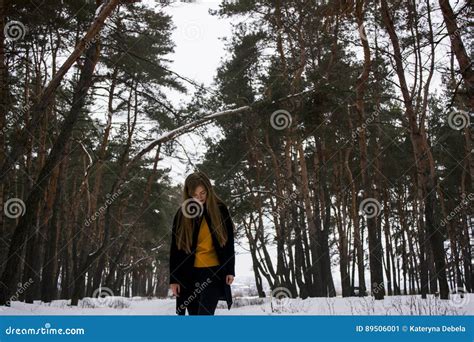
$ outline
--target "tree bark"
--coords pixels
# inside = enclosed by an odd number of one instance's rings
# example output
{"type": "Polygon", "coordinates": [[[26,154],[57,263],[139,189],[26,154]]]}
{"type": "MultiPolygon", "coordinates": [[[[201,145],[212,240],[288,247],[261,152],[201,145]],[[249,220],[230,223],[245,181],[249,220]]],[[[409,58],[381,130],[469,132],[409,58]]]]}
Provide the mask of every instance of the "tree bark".
{"type": "MultiPolygon", "coordinates": [[[[36,102],[32,107],[32,118],[31,127],[36,127],[42,120],[49,105],[53,99],[55,91],[59,86],[64,77],[73,64],[78,60],[89,44],[94,43],[98,34],[102,28],[106,19],[118,5],[119,0],[110,0],[102,8],[99,14],[91,25],[87,33],[80,41],[77,45],[74,50],[59,69],[40,95],[36,102]]],[[[15,141],[7,158],[2,163],[0,167],[0,185],[4,182],[5,178],[13,166],[24,153],[29,134],[27,130],[23,129],[15,141]]]]}
{"type": "MultiPolygon", "coordinates": [[[[372,63],[370,53],[370,48],[368,43],[364,25],[365,0],[357,0],[356,5],[356,16],[360,41],[363,47],[364,55],[363,72],[357,79],[356,86],[356,101],[355,105],[359,120],[358,132],[360,153],[360,162],[362,181],[364,189],[364,200],[371,202],[377,201],[374,190],[372,192],[372,176],[368,167],[368,153],[366,135],[365,100],[364,99],[372,63]]],[[[369,244],[369,258],[371,281],[371,292],[375,299],[380,300],[384,299],[385,290],[383,278],[382,251],[382,246],[377,221],[380,208],[376,208],[374,215],[367,215],[367,224],[369,244]]]]}
{"type": "Polygon", "coordinates": [[[10,296],[15,292],[18,270],[18,266],[21,262],[20,254],[23,249],[26,242],[30,230],[36,226],[35,217],[36,212],[43,196],[52,171],[57,164],[71,135],[75,125],[85,104],[86,96],[92,82],[92,77],[99,55],[99,45],[94,41],[86,52],[86,56],[79,80],[75,90],[72,105],[70,111],[65,120],[60,133],[51,150],[34,186],[25,203],[26,208],[25,213],[21,218],[13,234],[9,249],[8,258],[6,265],[1,278],[1,282],[5,285],[0,288],[0,304],[5,304],[10,296]]]}
{"type": "Polygon", "coordinates": [[[443,243],[444,239],[443,235],[435,221],[436,189],[436,180],[434,170],[434,161],[428,143],[423,119],[418,127],[417,117],[408,88],[403,65],[403,59],[398,37],[394,27],[386,0],[381,0],[382,19],[387,30],[394,50],[395,65],[404,101],[405,111],[409,125],[411,141],[414,153],[417,175],[423,188],[425,201],[424,205],[426,230],[431,246],[435,262],[437,276],[440,288],[440,299],[449,299],[449,289],[447,281],[446,270],[445,253],[443,243]]]}
{"type": "Polygon", "coordinates": [[[463,42],[461,38],[461,33],[457,23],[456,17],[448,0],[439,0],[439,3],[450,39],[451,43],[451,47],[457,59],[460,69],[461,74],[467,88],[468,98],[470,104],[470,108],[474,108],[474,73],[472,69],[472,63],[467,53],[463,42]]]}

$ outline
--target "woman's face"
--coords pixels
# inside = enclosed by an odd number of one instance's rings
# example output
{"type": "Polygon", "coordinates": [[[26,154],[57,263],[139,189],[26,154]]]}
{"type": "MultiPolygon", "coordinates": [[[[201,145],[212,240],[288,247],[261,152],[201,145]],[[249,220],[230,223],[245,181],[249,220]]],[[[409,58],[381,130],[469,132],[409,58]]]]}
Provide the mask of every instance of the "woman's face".
{"type": "Polygon", "coordinates": [[[198,185],[200,186],[197,186],[193,195],[191,196],[202,204],[203,204],[206,202],[207,196],[207,192],[204,186],[198,185]]]}

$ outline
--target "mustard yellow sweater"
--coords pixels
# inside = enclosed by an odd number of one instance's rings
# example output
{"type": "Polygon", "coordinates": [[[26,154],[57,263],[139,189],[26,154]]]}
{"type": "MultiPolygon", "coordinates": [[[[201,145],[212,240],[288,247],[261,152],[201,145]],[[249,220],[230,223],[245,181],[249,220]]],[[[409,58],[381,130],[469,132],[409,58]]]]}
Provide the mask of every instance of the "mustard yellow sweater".
{"type": "Polygon", "coordinates": [[[199,231],[198,238],[197,247],[195,257],[194,267],[208,267],[215,266],[219,265],[218,257],[214,248],[211,233],[208,225],[204,217],[203,217],[199,231]]]}

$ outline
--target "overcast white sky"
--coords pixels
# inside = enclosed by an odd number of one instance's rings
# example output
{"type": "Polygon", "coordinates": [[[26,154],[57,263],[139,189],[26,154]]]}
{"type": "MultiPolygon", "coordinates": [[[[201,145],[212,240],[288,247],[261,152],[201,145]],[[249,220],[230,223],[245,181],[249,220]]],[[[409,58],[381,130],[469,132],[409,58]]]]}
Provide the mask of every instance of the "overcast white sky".
{"type": "MultiPolygon", "coordinates": [[[[229,19],[221,19],[208,13],[209,9],[217,10],[219,7],[219,1],[206,1],[202,0],[195,3],[191,3],[175,2],[164,8],[164,11],[172,16],[173,23],[176,27],[173,33],[172,38],[176,45],[175,49],[175,53],[169,56],[173,61],[172,69],[181,75],[191,79],[199,83],[203,83],[206,87],[210,87],[217,68],[221,59],[225,55],[224,48],[224,43],[218,38],[231,36],[231,25],[229,19]]],[[[176,104],[182,101],[187,102],[183,95],[176,92],[168,92],[169,99],[176,104]]],[[[191,92],[194,91],[194,87],[187,84],[185,84],[191,92]]]]}
{"type": "MultiPolygon", "coordinates": [[[[173,33],[172,38],[176,45],[174,54],[166,56],[174,62],[169,66],[175,72],[209,88],[212,87],[212,82],[221,60],[225,55],[224,42],[219,38],[231,36],[231,20],[219,18],[208,13],[209,9],[218,10],[220,1],[199,0],[195,3],[173,2],[163,10],[172,16],[173,23],[176,28],[173,33]]],[[[246,283],[254,280],[251,257],[244,247],[236,246],[236,276],[235,283],[246,283]]],[[[199,136],[195,134],[188,134],[179,138],[179,142],[186,148],[187,153],[196,158],[193,162],[198,162],[206,148],[199,136]]],[[[186,176],[189,172],[188,166],[177,159],[166,158],[162,163],[162,167],[172,167],[171,176],[175,183],[183,183],[186,176]]],[[[169,90],[165,91],[169,99],[175,105],[188,102],[196,88],[187,83],[182,83],[190,90],[188,95],[169,90]]],[[[184,156],[183,152],[178,154],[184,156]]]]}
{"type": "MultiPolygon", "coordinates": [[[[173,61],[170,67],[173,71],[199,84],[203,84],[207,88],[212,87],[212,81],[221,60],[225,56],[224,43],[219,39],[231,35],[231,25],[229,19],[221,19],[208,13],[209,9],[218,10],[220,1],[211,1],[199,0],[194,3],[174,2],[164,8],[165,12],[170,15],[176,28],[171,36],[175,44],[175,52],[166,57],[173,61]]],[[[196,157],[196,163],[206,148],[199,136],[195,134],[188,134],[178,139],[190,156],[196,157]]],[[[189,102],[194,91],[195,87],[186,82],[182,82],[187,88],[190,93],[184,94],[168,89],[165,92],[171,102],[176,105],[189,102]]],[[[175,159],[166,161],[172,166],[171,177],[177,183],[182,183],[189,171],[183,163],[175,159]]],[[[184,157],[184,153],[179,155],[184,157]]]]}
{"type": "MultiPolygon", "coordinates": [[[[212,81],[221,60],[226,54],[222,37],[230,37],[232,28],[230,19],[221,19],[208,13],[209,9],[215,10],[219,8],[220,0],[198,0],[193,3],[174,1],[163,10],[171,15],[175,28],[172,38],[175,43],[175,52],[167,57],[174,62],[169,66],[172,70],[208,88],[212,88],[212,81]]],[[[244,248],[238,247],[236,261],[236,282],[243,283],[254,280],[250,255],[244,248]]],[[[188,134],[179,138],[179,142],[186,150],[187,154],[193,158],[193,162],[199,162],[206,148],[201,138],[195,134],[188,134]]],[[[189,165],[175,158],[167,158],[161,163],[161,168],[172,167],[170,175],[175,184],[182,184],[186,175],[190,172],[189,165]]],[[[190,90],[188,95],[183,94],[169,90],[165,91],[169,99],[173,104],[178,105],[189,101],[195,89],[190,84],[183,84],[190,90]]],[[[446,41],[437,48],[437,56],[442,59],[447,58],[445,54],[440,52],[447,49],[446,41]]],[[[440,84],[440,75],[435,73],[431,90],[437,89],[440,84]]],[[[147,0],[148,4],[161,8],[159,1],[147,0]]],[[[340,281],[338,272],[333,273],[337,287],[340,281]]],[[[434,15],[435,24],[443,22],[439,15],[434,15]]],[[[179,155],[184,156],[183,151],[174,151],[179,155]]],[[[362,54],[355,49],[357,56],[362,54]]],[[[373,36],[369,28],[368,35],[373,36]]],[[[436,24],[434,28],[439,28],[436,24]]]]}
{"type": "MultiPolygon", "coordinates": [[[[169,5],[163,6],[159,0],[143,0],[142,2],[157,11],[161,10],[172,16],[172,20],[175,27],[171,37],[175,45],[174,53],[165,57],[173,62],[166,67],[182,76],[208,88],[213,88],[212,82],[221,60],[226,54],[225,45],[221,38],[231,36],[232,29],[231,20],[227,18],[220,18],[209,14],[209,9],[218,10],[221,0],[197,0],[193,2],[170,1],[169,5]]],[[[173,157],[164,156],[159,165],[160,169],[171,168],[169,175],[173,184],[183,185],[185,177],[192,171],[192,164],[186,162],[187,158],[191,159],[193,164],[198,164],[206,151],[206,146],[203,140],[198,134],[190,133],[178,138],[177,150],[173,151],[173,157]]],[[[243,283],[254,282],[251,257],[245,247],[236,246],[236,279],[234,283],[243,283]]],[[[190,101],[196,89],[188,82],[180,81],[188,90],[188,95],[165,88],[160,89],[166,94],[168,99],[176,108],[190,101]]],[[[105,124],[107,103],[104,98],[96,101],[96,106],[93,117],[105,124]]],[[[142,120],[139,127],[149,131],[155,123],[142,120]]],[[[114,118],[115,125],[125,122],[125,118],[117,114],[114,118]]],[[[212,133],[219,134],[218,129],[207,126],[212,133]]],[[[238,244],[247,242],[238,240],[238,244]]],[[[153,158],[154,153],[148,155],[153,158]]],[[[238,19],[231,19],[235,22],[238,19]]]]}

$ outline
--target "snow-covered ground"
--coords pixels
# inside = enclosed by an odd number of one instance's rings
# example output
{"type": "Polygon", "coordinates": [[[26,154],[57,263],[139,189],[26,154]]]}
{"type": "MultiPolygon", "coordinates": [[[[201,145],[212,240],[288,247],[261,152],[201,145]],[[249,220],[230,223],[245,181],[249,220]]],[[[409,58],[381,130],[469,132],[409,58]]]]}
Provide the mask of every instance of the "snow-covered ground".
{"type": "MultiPolygon", "coordinates": [[[[272,299],[268,298],[246,297],[234,298],[234,304],[231,310],[227,310],[225,302],[220,301],[215,315],[474,315],[474,294],[461,295],[451,295],[451,300],[442,300],[430,295],[425,301],[419,296],[388,296],[382,301],[375,301],[373,297],[325,298],[309,298],[305,299],[293,298],[272,299]]],[[[26,304],[22,302],[12,302],[10,307],[0,306],[0,315],[174,315],[175,309],[175,298],[158,299],[113,297],[105,297],[103,298],[86,298],[80,301],[78,307],[71,307],[68,300],[58,300],[48,304],[40,302],[32,304],[26,304]]]]}

